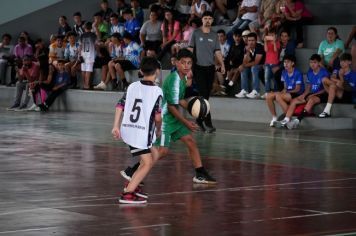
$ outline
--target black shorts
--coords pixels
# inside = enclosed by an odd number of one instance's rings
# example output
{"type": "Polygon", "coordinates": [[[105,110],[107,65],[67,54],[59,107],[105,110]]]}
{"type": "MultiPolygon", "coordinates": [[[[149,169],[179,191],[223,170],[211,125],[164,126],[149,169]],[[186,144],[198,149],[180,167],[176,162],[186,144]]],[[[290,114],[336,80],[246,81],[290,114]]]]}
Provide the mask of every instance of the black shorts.
{"type": "Polygon", "coordinates": [[[144,50],[147,50],[145,51],[150,50],[155,51],[157,54],[160,50],[160,47],[162,43],[161,41],[145,41],[144,46],[144,50]]]}
{"type": "Polygon", "coordinates": [[[110,57],[96,57],[95,60],[94,64],[94,68],[101,68],[109,63],[111,59],[110,57]]]}
{"type": "Polygon", "coordinates": [[[334,103],[346,103],[350,104],[354,102],[353,101],[354,97],[356,97],[356,92],[354,92],[344,91],[343,96],[341,98],[335,97],[334,103]]]}
{"type": "Polygon", "coordinates": [[[227,0],[227,7],[226,5],[227,9],[232,9],[237,8],[237,0],[227,0]]]}
{"type": "Polygon", "coordinates": [[[145,154],[151,153],[151,150],[149,149],[142,149],[134,147],[133,147],[129,145],[130,151],[133,157],[145,154]]]}
{"type": "Polygon", "coordinates": [[[139,69],[133,65],[131,61],[127,60],[117,60],[116,59],[115,64],[120,64],[123,71],[134,70],[139,69]]]}
{"type": "Polygon", "coordinates": [[[293,99],[301,95],[302,94],[294,93],[290,93],[290,94],[292,98],[293,99]]]}
{"type": "MultiPolygon", "coordinates": [[[[320,102],[321,103],[326,103],[328,100],[328,95],[325,91],[324,93],[316,95],[318,98],[319,96],[320,102]]],[[[310,94],[306,95],[305,100],[307,100],[307,99],[310,95],[314,95],[312,93],[308,93],[310,94]]]]}

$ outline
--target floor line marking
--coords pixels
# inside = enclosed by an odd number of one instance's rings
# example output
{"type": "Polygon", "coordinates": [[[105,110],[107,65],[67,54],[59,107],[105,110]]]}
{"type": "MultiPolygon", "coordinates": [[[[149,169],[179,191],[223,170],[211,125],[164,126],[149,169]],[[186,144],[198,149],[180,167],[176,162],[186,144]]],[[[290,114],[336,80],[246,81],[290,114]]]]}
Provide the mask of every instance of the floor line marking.
{"type": "Polygon", "coordinates": [[[342,214],[348,213],[347,211],[343,211],[341,212],[337,212],[321,213],[305,215],[298,215],[283,217],[278,217],[266,219],[259,219],[248,221],[231,222],[234,224],[240,224],[238,223],[244,224],[258,222],[272,221],[281,220],[293,219],[302,218],[312,217],[319,216],[331,215],[342,214]]]}
{"type": "Polygon", "coordinates": [[[349,145],[356,146],[356,143],[350,143],[331,141],[318,140],[304,139],[297,138],[283,137],[277,137],[273,136],[273,137],[265,135],[259,135],[247,134],[243,134],[224,132],[219,132],[219,133],[228,135],[239,136],[251,137],[264,138],[274,139],[287,140],[300,141],[318,143],[336,144],[343,145],[349,145]]]}
{"type": "Polygon", "coordinates": [[[42,231],[40,230],[55,229],[59,227],[45,227],[43,228],[36,228],[24,229],[20,230],[4,231],[0,231],[0,234],[18,233],[23,232],[42,231]]]}
{"type": "Polygon", "coordinates": [[[156,224],[154,225],[149,225],[141,226],[133,227],[129,227],[121,228],[121,230],[133,230],[147,228],[161,227],[164,226],[169,226],[172,224],[156,224]]]}

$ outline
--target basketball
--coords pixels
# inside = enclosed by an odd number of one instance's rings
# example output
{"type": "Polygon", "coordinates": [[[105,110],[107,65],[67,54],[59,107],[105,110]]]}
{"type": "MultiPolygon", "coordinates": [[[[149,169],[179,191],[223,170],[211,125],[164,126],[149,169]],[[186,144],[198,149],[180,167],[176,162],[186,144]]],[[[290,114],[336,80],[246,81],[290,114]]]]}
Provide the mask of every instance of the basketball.
{"type": "Polygon", "coordinates": [[[191,98],[188,103],[188,107],[187,109],[191,116],[195,118],[203,118],[207,116],[209,114],[210,110],[210,105],[208,101],[202,97],[201,96],[197,96],[192,98],[191,98]]]}

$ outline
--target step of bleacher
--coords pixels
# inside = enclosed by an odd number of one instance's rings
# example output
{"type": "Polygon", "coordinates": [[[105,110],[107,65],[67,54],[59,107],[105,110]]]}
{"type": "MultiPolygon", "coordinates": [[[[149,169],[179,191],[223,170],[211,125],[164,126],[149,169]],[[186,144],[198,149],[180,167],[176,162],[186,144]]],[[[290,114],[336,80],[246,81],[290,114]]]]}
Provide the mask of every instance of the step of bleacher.
{"type": "MultiPolygon", "coordinates": [[[[213,97],[210,100],[213,120],[226,121],[238,121],[260,123],[264,123],[268,126],[271,117],[264,100],[244,99],[213,97]]],[[[123,94],[122,92],[109,92],[95,91],[73,90],[69,90],[55,102],[51,110],[84,112],[107,113],[114,113],[116,103],[123,94]]],[[[303,129],[351,129],[355,128],[353,122],[356,118],[356,113],[352,105],[344,104],[337,104],[333,106],[333,118],[322,119],[314,118],[307,118],[302,124],[303,129]]],[[[9,87],[0,86],[0,107],[7,107],[12,105],[15,91],[14,87],[9,88],[9,87]]],[[[324,104],[316,106],[315,113],[317,114],[321,112],[324,106],[324,104]]],[[[277,105],[278,114],[281,114],[281,111],[277,105]]]]}

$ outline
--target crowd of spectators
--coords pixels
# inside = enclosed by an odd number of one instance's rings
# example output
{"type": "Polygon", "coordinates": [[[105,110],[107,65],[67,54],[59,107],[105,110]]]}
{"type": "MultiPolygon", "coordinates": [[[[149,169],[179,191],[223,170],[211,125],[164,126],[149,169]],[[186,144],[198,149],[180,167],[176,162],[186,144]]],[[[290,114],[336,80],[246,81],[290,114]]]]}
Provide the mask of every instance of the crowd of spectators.
{"type": "MultiPolygon", "coordinates": [[[[295,91],[296,84],[290,85],[288,79],[294,78],[294,71],[299,71],[296,67],[295,49],[305,47],[303,26],[312,22],[313,17],[301,0],[161,0],[157,1],[117,0],[114,11],[106,0],[101,0],[98,4],[100,8],[93,16],[92,21],[83,19],[79,11],[72,14],[74,24],[72,28],[64,15],[59,17],[57,34],[51,35],[49,47],[45,46],[46,39],[32,40],[27,32],[22,32],[18,38],[16,46],[11,44],[12,36],[8,34],[3,34],[0,46],[0,74],[1,84],[5,83],[6,66],[11,66],[11,80],[7,85],[16,85],[16,99],[10,109],[26,109],[32,92],[34,104],[30,110],[48,110],[53,98],[46,102],[45,96],[51,97],[51,93],[58,95],[68,88],[78,88],[78,84],[82,84],[82,89],[113,90],[125,90],[130,82],[125,76],[125,71],[138,69],[142,56],[153,56],[161,60],[173,58],[178,51],[189,46],[194,31],[201,26],[203,13],[210,12],[214,15],[214,26],[217,31],[223,65],[216,60],[215,80],[210,93],[215,95],[254,99],[261,98],[266,99],[272,114],[271,126],[275,126],[276,116],[272,102],[277,100],[286,114],[290,105],[296,106],[300,103],[311,103],[309,93],[296,102],[295,94],[300,95],[304,93],[295,91]],[[101,83],[92,85],[93,68],[101,68],[101,83]],[[144,20],[144,12],[140,4],[148,8],[148,20],[144,20]],[[23,103],[20,102],[24,90],[25,98],[23,103]],[[294,64],[287,68],[287,63],[294,64]],[[79,78],[84,82],[78,83],[79,78]]],[[[341,100],[340,91],[337,96],[331,95],[332,99],[328,99],[326,95],[332,91],[346,90],[354,95],[356,79],[352,72],[356,69],[356,45],[351,45],[353,39],[356,39],[356,25],[351,31],[345,43],[338,36],[337,27],[327,28],[326,39],[321,42],[316,55],[310,55],[310,61],[317,61],[322,67],[310,70],[317,74],[320,68],[325,72],[318,83],[321,87],[319,101],[331,104],[336,96],[341,100]],[[349,72],[344,64],[349,65],[351,76],[347,76],[349,72]],[[344,53],[351,46],[351,54],[344,53]],[[340,62],[340,56],[345,59],[340,62]],[[338,83],[338,79],[345,82],[338,83]]],[[[321,117],[330,117],[329,104],[321,117]]],[[[308,106],[304,113],[310,113],[308,106]]]]}

